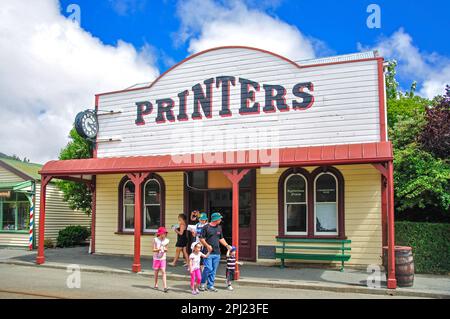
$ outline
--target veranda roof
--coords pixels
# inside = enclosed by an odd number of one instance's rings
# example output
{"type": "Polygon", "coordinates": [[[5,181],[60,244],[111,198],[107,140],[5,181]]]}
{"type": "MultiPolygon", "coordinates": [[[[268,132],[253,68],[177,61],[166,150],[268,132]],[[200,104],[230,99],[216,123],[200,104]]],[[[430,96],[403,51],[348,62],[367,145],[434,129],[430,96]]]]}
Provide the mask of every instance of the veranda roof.
{"type": "Polygon", "coordinates": [[[246,151],[219,152],[200,154],[188,154],[183,156],[183,160],[169,155],[122,157],[98,158],[50,161],[43,166],[39,174],[59,177],[71,177],[83,179],[90,179],[91,175],[121,173],[182,171],[191,170],[205,170],[250,168],[269,167],[274,164],[280,167],[324,165],[379,163],[393,160],[392,145],[389,141],[374,143],[304,147],[277,149],[273,150],[264,150],[256,152],[246,151]],[[278,151],[277,162],[268,163],[264,154],[274,154],[278,151]],[[210,162],[211,156],[214,156],[215,160],[210,162]]]}

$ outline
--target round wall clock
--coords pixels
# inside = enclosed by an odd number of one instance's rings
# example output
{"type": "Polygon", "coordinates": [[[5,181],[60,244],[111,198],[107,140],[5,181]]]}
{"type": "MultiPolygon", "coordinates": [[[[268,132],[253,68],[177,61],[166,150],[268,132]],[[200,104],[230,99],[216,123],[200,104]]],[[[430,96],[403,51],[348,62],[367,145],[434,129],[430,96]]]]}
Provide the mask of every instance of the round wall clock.
{"type": "Polygon", "coordinates": [[[94,112],[90,110],[86,110],[86,111],[81,112],[76,116],[75,123],[75,128],[79,135],[84,138],[92,139],[96,137],[98,132],[98,123],[97,116],[94,112]]]}

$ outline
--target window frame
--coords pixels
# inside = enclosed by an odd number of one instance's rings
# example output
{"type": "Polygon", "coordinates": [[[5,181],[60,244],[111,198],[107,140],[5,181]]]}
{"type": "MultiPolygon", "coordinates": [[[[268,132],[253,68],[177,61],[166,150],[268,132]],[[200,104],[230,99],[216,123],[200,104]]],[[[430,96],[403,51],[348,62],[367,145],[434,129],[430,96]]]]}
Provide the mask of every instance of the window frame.
{"type": "Polygon", "coordinates": [[[339,234],[339,196],[338,198],[339,190],[339,183],[337,178],[333,173],[329,172],[321,172],[315,176],[314,181],[314,195],[313,193],[314,199],[314,235],[317,236],[338,236],[339,234]],[[321,175],[330,175],[334,178],[336,187],[336,201],[334,202],[320,202],[323,203],[334,203],[336,208],[336,231],[334,232],[318,232],[316,227],[317,225],[316,210],[317,204],[317,181],[321,175]]]}
{"type": "Polygon", "coordinates": [[[278,238],[320,239],[346,239],[345,230],[345,214],[344,197],[345,191],[344,178],[341,172],[333,166],[321,166],[316,168],[311,172],[301,167],[293,167],[289,168],[282,173],[278,180],[278,238]],[[338,215],[337,224],[337,234],[321,233],[317,234],[315,231],[315,205],[316,207],[315,198],[315,182],[318,175],[327,172],[331,173],[337,179],[337,211],[338,215]],[[285,232],[285,224],[285,182],[291,174],[300,174],[304,176],[308,182],[307,187],[307,234],[299,235],[295,235],[285,232]]]}
{"type": "MultiPolygon", "coordinates": [[[[0,232],[3,233],[28,233],[29,231],[29,214],[30,209],[31,205],[30,201],[28,199],[24,200],[18,200],[18,194],[22,192],[12,192],[14,195],[14,199],[10,199],[6,200],[2,198],[0,200],[0,232]],[[3,229],[4,225],[3,224],[3,219],[4,213],[3,208],[5,203],[13,203],[15,204],[14,211],[14,229],[3,229]],[[28,216],[28,225],[25,229],[19,230],[18,231],[19,209],[19,204],[22,204],[20,203],[25,203],[27,207],[27,212],[29,212],[25,215],[28,216]]],[[[26,194],[23,195],[27,196],[26,194]]]]}
{"type": "Polygon", "coordinates": [[[308,222],[309,218],[308,213],[309,209],[308,202],[308,198],[309,194],[308,189],[308,180],[305,176],[300,173],[292,173],[285,178],[284,183],[284,187],[283,191],[284,195],[284,234],[288,235],[299,236],[304,236],[308,234],[308,222]],[[288,205],[286,197],[287,191],[287,181],[294,176],[298,176],[302,177],[305,183],[305,202],[291,202],[288,204],[305,204],[306,208],[306,231],[304,232],[292,232],[287,230],[287,205],[288,205]]]}
{"type": "MultiPolygon", "coordinates": [[[[146,233],[153,233],[157,232],[157,228],[155,229],[147,228],[146,221],[147,221],[146,216],[146,210],[147,206],[159,206],[160,210],[160,220],[161,220],[162,211],[161,213],[162,206],[162,188],[160,182],[155,178],[148,178],[143,185],[143,206],[143,232],[146,233]],[[159,204],[147,204],[146,202],[146,198],[145,191],[147,184],[152,181],[155,181],[158,185],[161,198],[159,204]]],[[[160,226],[161,226],[161,222],[160,221],[160,226]]]]}
{"type": "MultiPolygon", "coordinates": [[[[165,202],[166,198],[165,193],[165,186],[164,179],[156,173],[151,173],[141,184],[141,227],[140,231],[142,235],[148,234],[152,235],[156,233],[157,229],[149,230],[151,229],[146,230],[145,227],[145,211],[146,207],[145,202],[145,186],[149,180],[156,180],[160,187],[161,200],[160,207],[160,226],[163,226],[165,223],[165,202]]],[[[134,234],[134,229],[124,228],[125,209],[125,205],[134,206],[130,204],[124,204],[124,192],[125,186],[128,181],[132,183],[128,176],[124,176],[119,183],[118,206],[118,217],[117,230],[116,234],[134,234]]]]}
{"type": "MultiPolygon", "coordinates": [[[[125,213],[126,209],[125,211],[126,206],[132,206],[133,208],[133,213],[135,204],[125,204],[124,195],[125,197],[125,188],[128,183],[134,184],[133,183],[130,179],[127,179],[124,183],[122,189],[122,213],[122,224],[121,231],[126,232],[134,232],[134,227],[132,228],[125,228],[126,223],[125,222],[126,215],[125,213]]],[[[132,197],[136,196],[134,192],[134,196],[132,197]]],[[[133,221],[133,226],[134,224],[134,219],[133,221]]]]}

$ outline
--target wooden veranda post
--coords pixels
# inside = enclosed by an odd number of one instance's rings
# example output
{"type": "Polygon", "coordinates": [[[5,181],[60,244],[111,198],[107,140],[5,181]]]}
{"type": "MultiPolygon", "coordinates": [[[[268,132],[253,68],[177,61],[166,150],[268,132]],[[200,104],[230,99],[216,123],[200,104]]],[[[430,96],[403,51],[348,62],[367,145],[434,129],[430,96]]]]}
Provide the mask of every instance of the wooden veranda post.
{"type": "MultiPolygon", "coordinates": [[[[232,185],[232,243],[236,248],[236,261],[240,260],[239,259],[239,183],[244,176],[249,172],[249,169],[245,169],[240,172],[237,170],[227,171],[223,171],[224,175],[231,181],[232,185]]],[[[235,280],[238,280],[240,276],[239,266],[240,265],[236,264],[235,275],[235,280]]]]}
{"type": "Polygon", "coordinates": [[[46,190],[48,184],[52,178],[52,176],[42,176],[41,181],[40,197],[39,218],[39,234],[38,249],[38,253],[36,259],[36,264],[43,264],[45,261],[44,249],[45,223],[46,196],[46,190]]]}
{"type": "Polygon", "coordinates": [[[141,186],[144,180],[148,177],[150,173],[131,173],[127,175],[133,183],[135,187],[135,195],[134,200],[135,204],[134,211],[134,261],[132,267],[132,271],[136,273],[141,271],[140,253],[141,237],[141,227],[142,197],[142,190],[141,186]]]}

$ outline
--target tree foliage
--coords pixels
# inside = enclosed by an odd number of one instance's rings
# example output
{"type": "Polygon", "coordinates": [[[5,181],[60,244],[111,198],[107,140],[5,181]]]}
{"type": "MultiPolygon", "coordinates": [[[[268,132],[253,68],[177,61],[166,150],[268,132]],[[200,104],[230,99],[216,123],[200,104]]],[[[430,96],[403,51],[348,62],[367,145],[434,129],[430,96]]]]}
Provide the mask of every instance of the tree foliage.
{"type": "MultiPolygon", "coordinates": [[[[57,183],[59,188],[64,194],[64,200],[68,202],[70,208],[82,211],[89,215],[91,214],[92,194],[86,184],[68,181],[58,181],[57,183]]],[[[70,141],[65,148],[61,150],[59,158],[61,160],[91,158],[91,143],[79,136],[75,129],[70,130],[70,141]]]]}
{"type": "Polygon", "coordinates": [[[413,83],[409,92],[401,92],[395,77],[395,62],[389,65],[386,77],[388,104],[387,112],[388,116],[389,137],[393,144],[394,150],[394,181],[396,210],[400,213],[419,209],[423,211],[438,211],[448,214],[450,209],[450,165],[448,157],[450,151],[449,144],[450,129],[449,106],[450,96],[444,97],[438,97],[431,101],[415,94],[415,83],[413,83]]]}
{"type": "Polygon", "coordinates": [[[450,156],[450,86],[447,86],[447,93],[445,97],[440,99],[436,106],[431,107],[426,110],[426,124],[419,136],[419,139],[423,149],[428,151],[438,157],[444,159],[448,159],[450,156]]]}

